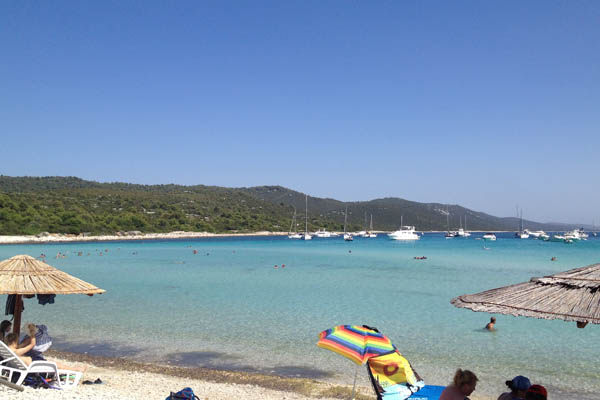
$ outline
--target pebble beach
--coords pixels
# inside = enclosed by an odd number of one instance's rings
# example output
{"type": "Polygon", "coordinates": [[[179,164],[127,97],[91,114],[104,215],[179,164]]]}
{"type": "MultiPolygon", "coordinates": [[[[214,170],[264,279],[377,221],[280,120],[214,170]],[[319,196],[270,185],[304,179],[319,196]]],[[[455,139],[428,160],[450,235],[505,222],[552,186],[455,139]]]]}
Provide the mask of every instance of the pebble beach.
{"type": "MultiPolygon", "coordinates": [[[[72,389],[64,390],[26,388],[22,392],[0,385],[0,399],[31,400],[42,398],[50,400],[85,399],[89,400],[124,399],[138,400],[165,399],[171,391],[175,392],[187,387],[191,387],[200,400],[235,400],[240,399],[273,400],[303,400],[318,399],[323,400],[350,399],[351,386],[338,386],[307,379],[299,379],[196,368],[187,368],[141,363],[118,359],[49,351],[48,358],[77,365],[87,365],[88,368],[78,386],[72,389]],[[102,384],[83,384],[84,381],[95,381],[101,379],[102,384]]],[[[376,399],[371,388],[360,387],[356,400],[376,399]]],[[[471,400],[492,400],[492,397],[480,397],[474,394],[471,400]]]]}

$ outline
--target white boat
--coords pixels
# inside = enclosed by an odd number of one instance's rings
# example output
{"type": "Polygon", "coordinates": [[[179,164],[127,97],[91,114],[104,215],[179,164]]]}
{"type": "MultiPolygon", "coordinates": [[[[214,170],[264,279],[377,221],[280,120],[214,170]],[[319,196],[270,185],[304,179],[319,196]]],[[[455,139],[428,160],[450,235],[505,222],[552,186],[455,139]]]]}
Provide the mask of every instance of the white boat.
{"type": "MultiPolygon", "coordinates": [[[[518,238],[523,239],[527,239],[529,238],[529,234],[526,229],[525,231],[523,228],[522,210],[521,208],[520,215],[520,220],[519,231],[515,233],[515,237],[518,238]]],[[[519,211],[517,207],[517,214],[519,217],[519,211]]]]}
{"type": "Polygon", "coordinates": [[[307,195],[305,195],[305,232],[302,236],[301,239],[304,240],[311,240],[312,238],[308,230],[307,220],[308,218],[307,197],[307,195]]]}
{"type": "Polygon", "coordinates": [[[573,241],[574,240],[566,235],[554,234],[549,240],[553,242],[557,242],[572,243],[573,241]]]}
{"type": "Polygon", "coordinates": [[[494,233],[488,232],[483,235],[483,239],[485,240],[494,241],[496,240],[496,235],[494,233]]]}
{"type": "MultiPolygon", "coordinates": [[[[389,233],[388,236],[390,239],[395,240],[406,241],[419,240],[420,236],[416,232],[414,226],[400,226],[399,230],[389,233]]],[[[402,225],[402,216],[401,218],[401,223],[402,225]]]]}
{"type": "Polygon", "coordinates": [[[401,226],[399,230],[392,232],[388,235],[391,239],[396,240],[419,240],[420,236],[416,233],[415,228],[414,226],[401,226]]]}
{"type": "Polygon", "coordinates": [[[465,217],[465,229],[462,228],[462,217],[460,217],[460,227],[459,229],[455,234],[456,237],[470,237],[471,235],[470,233],[466,231],[466,215],[465,217]]]}
{"type": "Polygon", "coordinates": [[[543,239],[550,236],[543,231],[544,230],[532,231],[527,230],[529,229],[524,229],[524,233],[528,234],[531,237],[538,239],[543,239]]]}
{"type": "Polygon", "coordinates": [[[467,232],[462,228],[458,228],[460,229],[456,232],[456,236],[459,237],[470,237],[471,235],[471,233],[467,232]]]}
{"type": "Polygon", "coordinates": [[[335,236],[335,235],[328,231],[324,229],[321,229],[316,232],[313,234],[317,237],[322,238],[330,238],[335,236]]]}
{"type": "Polygon", "coordinates": [[[447,219],[447,232],[445,233],[445,237],[446,239],[450,239],[458,236],[456,231],[450,231],[449,222],[449,216],[448,205],[447,207],[446,213],[447,219]]]}
{"type": "Polygon", "coordinates": [[[584,232],[582,227],[581,229],[572,230],[572,231],[565,232],[564,237],[571,240],[576,241],[583,240],[587,240],[587,239],[589,235],[584,232]]]}
{"type": "Polygon", "coordinates": [[[300,239],[303,237],[297,232],[296,221],[296,210],[294,207],[294,212],[292,221],[289,232],[288,233],[288,238],[291,239],[300,239]]]}
{"type": "Polygon", "coordinates": [[[343,239],[346,241],[353,241],[353,236],[349,233],[347,231],[347,205],[346,207],[345,213],[344,230],[343,239]]]}
{"type": "Polygon", "coordinates": [[[364,237],[369,238],[376,238],[378,234],[374,233],[373,232],[373,222],[372,215],[371,213],[370,220],[370,224],[369,229],[364,237]]]}

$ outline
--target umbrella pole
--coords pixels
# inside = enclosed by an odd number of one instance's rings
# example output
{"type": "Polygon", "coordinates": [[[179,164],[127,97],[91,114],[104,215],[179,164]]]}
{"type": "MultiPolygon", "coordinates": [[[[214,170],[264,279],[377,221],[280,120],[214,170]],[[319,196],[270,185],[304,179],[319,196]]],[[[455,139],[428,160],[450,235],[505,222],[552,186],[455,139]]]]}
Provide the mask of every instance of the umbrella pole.
{"type": "Polygon", "coordinates": [[[351,400],[354,400],[355,398],[355,390],[357,377],[359,366],[357,365],[355,369],[355,373],[353,386],[352,391],[351,400]]]}
{"type": "Polygon", "coordinates": [[[18,294],[17,293],[15,300],[14,316],[13,327],[13,333],[17,333],[17,337],[20,333],[21,318],[22,310],[22,295],[18,294]]]}

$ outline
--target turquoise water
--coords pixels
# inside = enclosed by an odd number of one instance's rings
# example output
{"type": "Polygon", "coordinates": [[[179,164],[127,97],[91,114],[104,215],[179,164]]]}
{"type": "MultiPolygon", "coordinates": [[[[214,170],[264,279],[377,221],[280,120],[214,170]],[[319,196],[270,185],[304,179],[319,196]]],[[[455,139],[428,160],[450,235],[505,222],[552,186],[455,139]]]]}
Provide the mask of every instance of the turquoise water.
{"type": "MultiPolygon", "coordinates": [[[[502,383],[520,373],[550,389],[553,398],[597,399],[600,391],[600,326],[594,325],[578,330],[573,323],[497,315],[497,332],[491,333],[482,330],[490,315],[453,307],[448,301],[455,297],[599,262],[600,239],[570,244],[511,239],[512,234],[500,235],[496,242],[484,242],[475,238],[446,240],[442,235],[428,234],[414,244],[391,241],[384,237],[346,242],[339,238],[295,241],[284,238],[220,238],[168,241],[83,243],[0,246],[0,260],[22,253],[34,256],[46,253],[49,264],[107,290],[105,294],[91,297],[75,295],[57,296],[55,304],[40,307],[34,299],[26,300],[23,322],[45,323],[55,339],[54,348],[59,349],[187,365],[261,372],[350,383],[354,375],[354,363],[315,345],[320,331],[339,324],[364,324],[375,326],[390,338],[429,384],[448,384],[456,367],[474,370],[481,380],[476,393],[497,395],[506,388],[502,383]],[[59,251],[67,254],[67,258],[53,258],[59,251]],[[412,257],[425,255],[428,260],[416,260],[412,257]]],[[[362,372],[360,384],[368,385],[366,374],[362,372]]]]}

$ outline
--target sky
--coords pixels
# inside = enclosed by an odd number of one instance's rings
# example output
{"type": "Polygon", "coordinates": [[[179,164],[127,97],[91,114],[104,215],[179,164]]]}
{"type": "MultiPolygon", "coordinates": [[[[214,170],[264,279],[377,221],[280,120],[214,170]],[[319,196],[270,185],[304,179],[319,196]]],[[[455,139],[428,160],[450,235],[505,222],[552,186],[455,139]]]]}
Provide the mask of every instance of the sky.
{"type": "Polygon", "coordinates": [[[0,1],[0,174],[12,176],[74,176],[101,182],[201,184],[234,187],[280,185],[315,196],[355,201],[395,196],[415,201],[454,204],[498,216],[516,216],[516,206],[523,210],[524,220],[600,224],[600,131],[600,2],[596,1],[281,1],[14,1],[0,1]]]}

